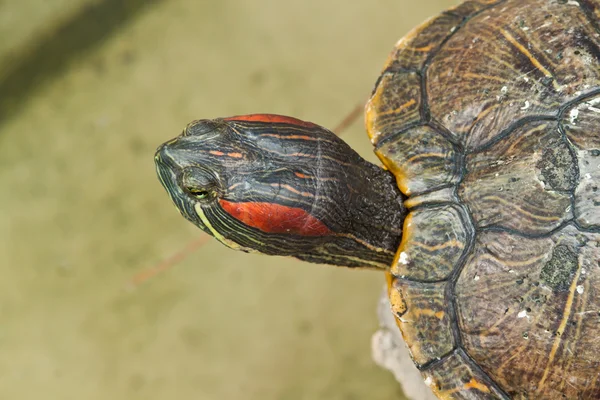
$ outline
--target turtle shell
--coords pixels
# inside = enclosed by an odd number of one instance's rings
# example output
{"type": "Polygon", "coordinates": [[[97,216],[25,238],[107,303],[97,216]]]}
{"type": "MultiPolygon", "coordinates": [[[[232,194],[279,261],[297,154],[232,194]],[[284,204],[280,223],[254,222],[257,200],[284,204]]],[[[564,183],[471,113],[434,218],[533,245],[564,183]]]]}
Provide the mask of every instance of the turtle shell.
{"type": "Polygon", "coordinates": [[[485,399],[600,398],[600,87],[600,0],[523,0],[489,1],[468,1],[422,24],[397,43],[366,107],[366,125],[377,155],[397,178],[399,188],[407,197],[408,215],[404,223],[403,238],[389,274],[389,297],[400,329],[417,367],[438,397],[446,399],[485,399]]]}

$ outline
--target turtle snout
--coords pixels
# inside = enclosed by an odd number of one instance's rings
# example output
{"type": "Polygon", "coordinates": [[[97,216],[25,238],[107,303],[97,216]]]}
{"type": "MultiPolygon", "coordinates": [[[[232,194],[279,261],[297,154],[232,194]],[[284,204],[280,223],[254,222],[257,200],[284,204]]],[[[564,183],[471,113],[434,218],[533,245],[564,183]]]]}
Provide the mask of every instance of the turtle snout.
{"type": "Polygon", "coordinates": [[[176,191],[177,182],[176,178],[177,172],[180,168],[173,156],[172,150],[172,146],[176,143],[177,139],[174,139],[159,146],[156,151],[154,158],[157,174],[162,184],[169,193],[176,191]]]}
{"type": "Polygon", "coordinates": [[[170,148],[176,147],[179,139],[179,137],[176,137],[160,145],[156,150],[154,159],[157,164],[173,158],[170,154],[170,148]]]}

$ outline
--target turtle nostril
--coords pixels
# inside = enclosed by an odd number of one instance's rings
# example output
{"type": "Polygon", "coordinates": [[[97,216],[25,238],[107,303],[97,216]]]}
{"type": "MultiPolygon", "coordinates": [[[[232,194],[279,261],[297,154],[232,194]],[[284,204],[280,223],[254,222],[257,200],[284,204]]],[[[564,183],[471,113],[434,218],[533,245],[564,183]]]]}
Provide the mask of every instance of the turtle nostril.
{"type": "Polygon", "coordinates": [[[173,153],[177,151],[177,149],[184,143],[180,140],[180,136],[179,136],[167,141],[159,146],[158,147],[155,153],[155,157],[154,158],[155,162],[159,162],[166,163],[173,160],[175,154],[173,153]]]}
{"type": "Polygon", "coordinates": [[[163,159],[163,157],[162,153],[164,152],[164,148],[165,144],[161,144],[157,149],[154,156],[154,161],[156,164],[160,163],[163,159]]]}
{"type": "Polygon", "coordinates": [[[167,157],[167,152],[166,148],[168,143],[162,143],[157,149],[155,153],[154,159],[155,163],[160,163],[165,161],[168,156],[167,157]]]}

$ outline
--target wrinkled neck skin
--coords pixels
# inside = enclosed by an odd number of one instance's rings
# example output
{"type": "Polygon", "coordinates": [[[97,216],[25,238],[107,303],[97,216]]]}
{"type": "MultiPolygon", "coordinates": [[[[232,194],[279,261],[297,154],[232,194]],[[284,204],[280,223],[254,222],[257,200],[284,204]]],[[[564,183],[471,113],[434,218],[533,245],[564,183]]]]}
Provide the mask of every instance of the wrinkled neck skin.
{"type": "Polygon", "coordinates": [[[256,251],[264,254],[290,256],[311,262],[353,267],[386,268],[391,264],[401,237],[402,223],[406,213],[402,203],[403,199],[392,174],[364,160],[344,142],[328,130],[314,124],[283,116],[259,114],[223,119],[194,121],[176,138],[162,145],[157,151],[155,158],[159,179],[183,216],[227,246],[241,251],[256,251]]]}

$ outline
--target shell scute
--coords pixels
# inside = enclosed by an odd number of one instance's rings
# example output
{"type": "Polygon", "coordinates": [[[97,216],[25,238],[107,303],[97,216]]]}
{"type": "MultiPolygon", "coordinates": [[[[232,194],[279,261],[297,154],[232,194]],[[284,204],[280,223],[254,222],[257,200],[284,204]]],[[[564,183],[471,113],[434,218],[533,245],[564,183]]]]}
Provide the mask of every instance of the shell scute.
{"type": "Polygon", "coordinates": [[[428,283],[412,282],[401,279],[393,279],[389,289],[392,307],[392,311],[396,314],[398,324],[409,349],[413,361],[419,366],[428,363],[449,353],[454,348],[450,324],[450,320],[444,295],[444,290],[447,283],[428,283]]]}
{"type": "Polygon", "coordinates": [[[406,195],[413,195],[420,192],[427,191],[458,182],[460,172],[459,167],[460,157],[452,144],[438,133],[435,129],[425,125],[411,128],[401,133],[397,140],[388,141],[377,147],[375,152],[385,165],[396,177],[400,190],[406,195]]]}
{"type": "Polygon", "coordinates": [[[534,121],[518,127],[507,137],[485,150],[466,156],[466,175],[458,190],[459,197],[470,210],[476,225],[480,228],[487,227],[499,227],[511,229],[530,234],[538,234],[550,232],[572,218],[571,197],[572,183],[574,179],[568,171],[576,171],[576,161],[563,139],[556,121],[534,121]],[[557,153],[567,166],[559,169],[546,162],[558,158],[557,153]],[[553,184],[560,185],[554,188],[553,184]],[[545,154],[555,155],[550,157],[545,154]]]}
{"type": "Polygon", "coordinates": [[[420,84],[420,75],[416,72],[386,72],[381,77],[378,84],[365,108],[367,131],[372,143],[375,144],[389,136],[402,130],[407,125],[418,123],[421,119],[420,111],[422,98],[420,84]]]}
{"type": "Polygon", "coordinates": [[[458,207],[451,205],[442,205],[411,211],[405,220],[402,241],[390,272],[395,276],[422,281],[438,281],[446,279],[457,267],[459,261],[467,247],[470,235],[466,227],[458,207]]]}
{"type": "Polygon", "coordinates": [[[398,43],[386,62],[384,69],[395,70],[420,70],[427,59],[443,42],[465,19],[486,7],[501,2],[497,0],[490,1],[467,1],[427,21],[414,29],[402,38],[398,43]]]}
{"type": "Polygon", "coordinates": [[[441,399],[487,400],[494,400],[505,399],[505,396],[490,383],[486,376],[466,360],[464,353],[457,351],[436,363],[422,372],[426,382],[437,396],[441,399]]]}
{"type": "Polygon", "coordinates": [[[567,2],[547,1],[509,1],[502,4],[503,12],[486,12],[474,17],[444,44],[433,58],[426,75],[428,98],[431,116],[441,123],[450,131],[469,149],[477,149],[494,140],[512,121],[537,115],[556,116],[560,106],[597,86],[600,78],[600,53],[599,49],[600,39],[582,7],[567,2]]]}
{"type": "Polygon", "coordinates": [[[384,138],[401,131],[412,124],[419,123],[427,112],[423,107],[423,95],[421,88],[426,61],[436,52],[445,40],[470,16],[499,1],[482,1],[468,1],[436,17],[432,18],[410,32],[400,40],[388,58],[381,76],[366,107],[366,120],[367,130],[372,142],[375,144],[384,138]]]}
{"type": "Polygon", "coordinates": [[[597,372],[600,365],[597,355],[597,333],[600,328],[600,273],[597,261],[600,257],[599,234],[583,234],[573,227],[568,227],[547,238],[526,238],[506,232],[485,232],[478,236],[473,252],[468,259],[456,285],[457,311],[464,348],[479,366],[511,395],[533,398],[598,398],[600,394],[600,377],[597,372]]]}

